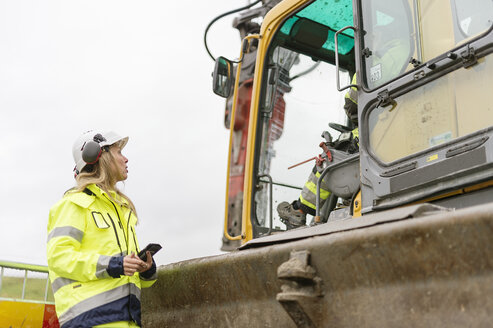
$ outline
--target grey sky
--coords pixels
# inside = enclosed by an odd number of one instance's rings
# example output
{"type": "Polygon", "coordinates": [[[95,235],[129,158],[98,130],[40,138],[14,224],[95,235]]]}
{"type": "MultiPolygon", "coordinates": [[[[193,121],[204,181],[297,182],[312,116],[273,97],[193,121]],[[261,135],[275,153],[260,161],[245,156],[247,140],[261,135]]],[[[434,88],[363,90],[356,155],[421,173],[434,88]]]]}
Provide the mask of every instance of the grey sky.
{"type": "MultiPolygon", "coordinates": [[[[47,218],[49,209],[73,183],[71,146],[79,134],[90,129],[109,129],[131,137],[124,153],[129,159],[129,178],[122,188],[136,204],[140,220],[137,232],[142,247],[149,242],[159,242],[165,247],[156,257],[158,265],[220,253],[225,191],[228,131],[223,126],[224,100],[211,92],[211,73],[214,65],[203,47],[203,32],[209,21],[220,13],[245,5],[245,1],[148,1],[0,0],[0,196],[2,207],[0,218],[0,259],[40,264],[46,264],[45,247],[47,218]]],[[[211,29],[208,37],[212,54],[237,57],[240,43],[237,31],[231,27],[232,16],[228,16],[211,29]]]]}

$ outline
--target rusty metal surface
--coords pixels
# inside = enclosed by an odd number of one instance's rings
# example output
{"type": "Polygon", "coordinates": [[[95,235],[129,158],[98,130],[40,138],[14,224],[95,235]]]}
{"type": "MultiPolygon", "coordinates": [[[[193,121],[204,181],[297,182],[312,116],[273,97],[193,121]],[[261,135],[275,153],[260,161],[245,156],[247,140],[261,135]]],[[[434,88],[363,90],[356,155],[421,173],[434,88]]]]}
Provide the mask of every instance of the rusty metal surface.
{"type": "Polygon", "coordinates": [[[158,281],[153,288],[143,291],[143,327],[297,327],[276,297],[283,283],[277,276],[279,266],[290,259],[291,251],[310,251],[310,265],[322,280],[322,297],[308,299],[300,305],[315,327],[489,327],[493,319],[493,246],[493,203],[470,208],[421,217],[388,222],[364,228],[331,233],[290,242],[236,252],[214,257],[198,259],[160,267],[158,281]]]}

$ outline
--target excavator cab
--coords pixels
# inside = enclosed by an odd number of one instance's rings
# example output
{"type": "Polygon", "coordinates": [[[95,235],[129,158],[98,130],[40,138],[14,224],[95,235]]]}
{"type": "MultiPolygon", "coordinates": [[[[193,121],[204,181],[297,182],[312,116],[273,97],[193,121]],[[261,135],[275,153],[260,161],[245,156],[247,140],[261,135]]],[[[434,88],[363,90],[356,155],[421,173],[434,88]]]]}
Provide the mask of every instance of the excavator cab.
{"type": "MultiPolygon", "coordinates": [[[[472,7],[464,0],[408,0],[384,1],[318,0],[314,1],[283,1],[266,15],[269,24],[263,24],[259,35],[250,35],[248,43],[255,41],[255,78],[248,81],[248,116],[242,136],[248,140],[231,140],[231,155],[238,155],[238,149],[245,149],[242,163],[229,167],[231,178],[239,167],[245,171],[229,184],[242,187],[234,203],[230,197],[226,209],[225,237],[229,240],[247,240],[287,230],[275,212],[278,203],[297,199],[312,168],[307,164],[288,170],[292,165],[319,154],[320,133],[328,128],[334,134],[337,130],[329,122],[352,127],[344,112],[344,95],[350,87],[356,88],[358,97],[359,152],[356,156],[346,156],[338,170],[347,165],[342,175],[357,175],[359,186],[335,173],[335,167],[329,170],[334,191],[328,211],[317,207],[324,221],[329,220],[329,213],[338,218],[348,218],[417,202],[434,202],[451,207],[464,207],[484,202],[493,178],[490,133],[493,117],[490,112],[489,95],[484,86],[493,85],[491,67],[493,6],[490,0],[482,0],[472,7]],[[478,190],[477,197],[454,197],[478,190]],[[341,191],[350,184],[351,195],[341,191]],[[353,73],[357,75],[357,84],[351,84],[353,73]],[[230,216],[235,213],[234,230],[230,216]]],[[[243,87],[241,74],[236,74],[235,98],[231,103],[246,104],[240,92],[243,87]]],[[[213,82],[225,90],[230,87],[229,78],[213,82]]],[[[222,69],[231,80],[230,63],[226,63],[222,69]]],[[[244,41],[242,51],[248,54],[249,48],[244,41]]]]}

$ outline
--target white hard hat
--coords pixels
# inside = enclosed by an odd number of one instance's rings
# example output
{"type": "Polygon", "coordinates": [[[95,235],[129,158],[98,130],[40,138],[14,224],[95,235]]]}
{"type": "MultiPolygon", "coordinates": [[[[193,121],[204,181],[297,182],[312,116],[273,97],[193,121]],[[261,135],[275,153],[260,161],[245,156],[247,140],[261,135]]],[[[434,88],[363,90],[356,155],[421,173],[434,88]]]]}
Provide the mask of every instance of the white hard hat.
{"type": "Polygon", "coordinates": [[[112,131],[104,132],[92,130],[82,134],[75,142],[73,146],[73,156],[76,166],[74,170],[77,175],[88,164],[92,164],[96,162],[101,154],[102,148],[105,146],[109,146],[119,141],[123,141],[122,148],[125,146],[128,141],[128,137],[123,137],[112,131]]]}

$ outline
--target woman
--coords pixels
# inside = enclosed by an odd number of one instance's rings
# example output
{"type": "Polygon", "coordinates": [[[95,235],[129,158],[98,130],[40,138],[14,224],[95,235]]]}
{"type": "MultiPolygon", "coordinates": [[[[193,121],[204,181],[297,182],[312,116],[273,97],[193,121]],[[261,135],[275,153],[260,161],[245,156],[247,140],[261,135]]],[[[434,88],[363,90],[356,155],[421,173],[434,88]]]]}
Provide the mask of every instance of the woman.
{"type": "Polygon", "coordinates": [[[156,265],[148,251],[146,263],[136,256],[139,248],[135,233],[137,218],[134,206],[130,199],[116,188],[116,182],[126,180],[128,172],[127,167],[128,160],[121,152],[129,137],[121,137],[113,132],[99,133],[92,130],[83,134],[73,145],[73,154],[76,165],[75,169],[76,187],[68,191],[60,201],[51,208],[49,217],[48,228],[47,254],[50,278],[54,294],[57,313],[61,327],[138,327],[141,323],[140,288],[152,286],[156,278],[156,265]]]}

